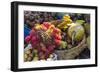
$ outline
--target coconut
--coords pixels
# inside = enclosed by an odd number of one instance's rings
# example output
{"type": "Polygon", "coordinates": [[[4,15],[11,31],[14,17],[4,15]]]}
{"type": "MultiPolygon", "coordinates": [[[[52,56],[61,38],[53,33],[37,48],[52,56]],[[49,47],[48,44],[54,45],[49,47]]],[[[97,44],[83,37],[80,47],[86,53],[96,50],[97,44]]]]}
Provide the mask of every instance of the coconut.
{"type": "Polygon", "coordinates": [[[68,29],[68,36],[74,41],[78,42],[82,40],[85,33],[83,26],[77,23],[72,23],[68,29]]]}

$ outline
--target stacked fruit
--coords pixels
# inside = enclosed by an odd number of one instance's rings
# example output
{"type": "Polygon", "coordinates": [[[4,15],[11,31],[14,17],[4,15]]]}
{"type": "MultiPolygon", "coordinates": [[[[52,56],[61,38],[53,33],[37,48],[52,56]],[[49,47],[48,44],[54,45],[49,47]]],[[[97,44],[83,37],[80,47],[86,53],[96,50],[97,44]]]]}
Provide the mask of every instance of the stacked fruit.
{"type": "Polygon", "coordinates": [[[33,50],[31,44],[28,44],[26,48],[25,46],[24,53],[24,59],[25,63],[27,61],[32,61],[33,57],[33,50]]]}
{"type": "Polygon", "coordinates": [[[25,63],[27,61],[32,61],[33,58],[32,49],[28,49],[24,51],[24,59],[25,63]]]}
{"type": "Polygon", "coordinates": [[[58,15],[56,14],[58,13],[45,12],[38,12],[28,11],[24,11],[24,19],[25,19],[24,23],[30,26],[31,28],[37,23],[41,24],[41,23],[49,21],[56,20],[58,15]]]}
{"type": "Polygon", "coordinates": [[[55,48],[61,44],[61,38],[62,40],[61,36],[61,32],[60,29],[56,28],[55,26],[48,22],[44,22],[44,23],[40,25],[41,24],[38,24],[33,28],[32,29],[29,36],[26,37],[25,40],[29,45],[29,42],[32,46],[33,48],[33,52],[35,49],[37,51],[36,54],[39,60],[45,60],[53,53],[55,48]]]}

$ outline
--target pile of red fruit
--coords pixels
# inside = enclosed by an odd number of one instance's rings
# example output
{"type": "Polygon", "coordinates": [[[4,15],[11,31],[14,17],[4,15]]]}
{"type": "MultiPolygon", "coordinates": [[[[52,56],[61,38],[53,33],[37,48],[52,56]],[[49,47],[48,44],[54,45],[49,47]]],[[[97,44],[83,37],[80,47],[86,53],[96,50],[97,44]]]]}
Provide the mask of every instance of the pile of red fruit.
{"type": "Polygon", "coordinates": [[[46,59],[51,55],[49,54],[52,54],[54,52],[55,48],[61,44],[61,38],[62,40],[61,33],[60,29],[57,28],[52,24],[48,22],[44,22],[43,24],[38,24],[33,28],[32,29],[29,36],[26,37],[25,40],[27,43],[27,44],[31,44],[33,48],[33,52],[35,50],[37,50],[37,55],[38,53],[39,60],[46,59]]]}

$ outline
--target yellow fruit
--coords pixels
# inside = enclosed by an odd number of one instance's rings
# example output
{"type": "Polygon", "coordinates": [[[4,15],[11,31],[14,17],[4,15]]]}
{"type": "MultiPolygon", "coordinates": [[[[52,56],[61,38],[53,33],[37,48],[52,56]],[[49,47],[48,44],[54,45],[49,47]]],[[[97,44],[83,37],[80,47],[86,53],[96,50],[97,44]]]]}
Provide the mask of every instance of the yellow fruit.
{"type": "Polygon", "coordinates": [[[68,22],[66,23],[72,23],[72,20],[71,20],[69,15],[65,15],[64,17],[63,15],[63,20],[66,21],[68,22]]]}
{"type": "Polygon", "coordinates": [[[39,24],[37,24],[34,28],[38,30],[42,28],[43,27],[39,24]]]}
{"type": "Polygon", "coordinates": [[[85,32],[83,26],[79,24],[71,23],[73,24],[69,27],[68,32],[68,34],[71,39],[73,39],[73,41],[77,41],[77,42],[83,39],[84,33],[85,32]]]}
{"type": "Polygon", "coordinates": [[[57,27],[63,30],[66,30],[68,28],[68,24],[71,24],[72,22],[72,20],[71,20],[69,15],[65,15],[64,17],[63,15],[62,24],[61,22],[58,26],[57,24],[57,27]]]}

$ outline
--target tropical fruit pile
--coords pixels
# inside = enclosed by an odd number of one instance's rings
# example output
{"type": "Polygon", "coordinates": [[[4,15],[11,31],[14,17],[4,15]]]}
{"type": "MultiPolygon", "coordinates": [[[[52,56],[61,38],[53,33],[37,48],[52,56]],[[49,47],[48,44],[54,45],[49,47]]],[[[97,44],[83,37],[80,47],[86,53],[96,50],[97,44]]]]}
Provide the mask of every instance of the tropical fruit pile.
{"type": "MultiPolygon", "coordinates": [[[[84,49],[86,49],[89,51],[90,51],[90,24],[88,21],[89,21],[89,17],[87,18],[83,17],[87,20],[81,19],[73,19],[71,14],[60,13],[44,12],[27,12],[26,10],[24,17],[25,27],[26,25],[29,30],[28,29],[28,33],[25,37],[25,41],[24,39],[25,44],[24,55],[24,60],[25,62],[30,61],[47,60],[61,60],[74,59],[79,56],[84,49]],[[48,20],[45,19],[49,18],[48,19],[48,20]]],[[[85,56],[89,56],[87,57],[88,59],[90,55],[89,54],[85,56]]],[[[89,16],[88,14],[87,16],[89,16]]]]}
{"type": "Polygon", "coordinates": [[[30,28],[34,26],[34,25],[38,23],[38,24],[42,24],[44,22],[49,22],[54,20],[61,19],[63,14],[65,13],[59,13],[45,12],[36,12],[28,11],[24,11],[24,23],[28,25],[30,28]]]}
{"type": "Polygon", "coordinates": [[[58,46],[59,46],[61,42],[61,31],[53,25],[52,24],[48,22],[44,22],[44,23],[40,25],[41,24],[38,24],[31,30],[30,35],[25,38],[25,40],[29,45],[29,42],[32,46],[32,48],[36,51],[34,52],[38,54],[37,55],[39,58],[39,60],[43,59],[47,59],[50,55],[52,52],[53,54],[53,52],[57,45],[58,46]]]}

